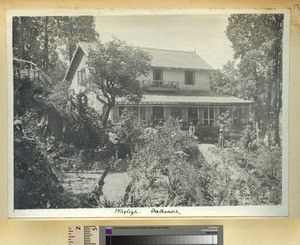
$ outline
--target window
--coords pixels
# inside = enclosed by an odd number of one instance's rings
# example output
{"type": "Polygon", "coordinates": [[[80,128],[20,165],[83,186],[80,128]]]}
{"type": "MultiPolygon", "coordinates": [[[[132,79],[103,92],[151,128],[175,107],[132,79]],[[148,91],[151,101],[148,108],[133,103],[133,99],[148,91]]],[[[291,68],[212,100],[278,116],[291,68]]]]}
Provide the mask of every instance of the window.
{"type": "Polygon", "coordinates": [[[194,85],[195,83],[195,76],[194,71],[185,71],[185,84],[188,85],[194,85]]]}
{"type": "Polygon", "coordinates": [[[220,107],[219,110],[219,115],[225,114],[225,113],[229,111],[227,107],[220,107]]]}
{"type": "Polygon", "coordinates": [[[85,85],[86,79],[86,75],[85,68],[80,69],[82,70],[77,71],[78,84],[81,85],[85,85]]]}
{"type": "Polygon", "coordinates": [[[153,80],[155,81],[159,81],[163,80],[163,70],[158,68],[154,68],[153,71],[153,80]]]}
{"type": "Polygon", "coordinates": [[[158,124],[161,124],[164,120],[164,107],[162,107],[154,106],[153,109],[153,123],[154,125],[158,124]]]}
{"type": "Polygon", "coordinates": [[[122,115],[125,111],[125,106],[119,106],[119,117],[122,116],[122,115]]]}
{"type": "Polygon", "coordinates": [[[233,124],[237,126],[242,126],[244,124],[249,122],[249,108],[243,107],[234,107],[232,111],[233,117],[233,124]]]}
{"type": "Polygon", "coordinates": [[[179,119],[182,119],[182,108],[178,107],[171,107],[170,109],[170,113],[171,117],[179,119]]]}
{"type": "Polygon", "coordinates": [[[146,124],[147,123],[146,108],[147,107],[140,107],[140,123],[142,124],[146,124]]]}
{"type": "Polygon", "coordinates": [[[214,122],[214,108],[212,107],[205,107],[207,108],[203,108],[204,116],[203,121],[205,126],[206,125],[212,125],[214,122]]]}
{"type": "Polygon", "coordinates": [[[243,123],[249,123],[249,119],[250,111],[248,107],[245,107],[244,110],[244,119],[243,123]]]}
{"type": "Polygon", "coordinates": [[[88,99],[87,95],[83,93],[80,93],[78,94],[79,102],[81,105],[87,105],[88,101],[88,99]]]}
{"type": "Polygon", "coordinates": [[[198,108],[194,107],[189,107],[188,110],[188,120],[189,122],[193,122],[194,125],[198,123],[198,108]]]}
{"type": "Polygon", "coordinates": [[[135,106],[131,107],[130,108],[130,114],[132,115],[133,119],[138,119],[139,115],[139,107],[135,106]]]}

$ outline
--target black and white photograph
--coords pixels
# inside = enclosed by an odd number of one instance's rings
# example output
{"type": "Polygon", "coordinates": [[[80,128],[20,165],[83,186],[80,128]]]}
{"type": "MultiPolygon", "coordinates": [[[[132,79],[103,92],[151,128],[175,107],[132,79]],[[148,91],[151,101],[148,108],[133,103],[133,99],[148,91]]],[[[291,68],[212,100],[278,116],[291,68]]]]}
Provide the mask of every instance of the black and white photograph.
{"type": "Polygon", "coordinates": [[[288,197],[287,188],[288,156],[289,12],[282,10],[223,11],[177,10],[112,10],[76,12],[44,10],[40,12],[12,11],[7,18],[11,24],[7,29],[7,40],[10,128],[9,198],[10,217],[151,217],[170,216],[174,217],[199,216],[288,216],[288,197]]]}

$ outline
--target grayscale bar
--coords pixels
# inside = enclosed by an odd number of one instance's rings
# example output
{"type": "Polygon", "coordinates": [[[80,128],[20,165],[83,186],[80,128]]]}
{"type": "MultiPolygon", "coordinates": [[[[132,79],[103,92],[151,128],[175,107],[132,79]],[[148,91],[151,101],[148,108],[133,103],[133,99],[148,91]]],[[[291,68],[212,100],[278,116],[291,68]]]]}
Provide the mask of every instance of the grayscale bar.
{"type": "Polygon", "coordinates": [[[218,243],[218,236],[213,234],[211,235],[167,235],[157,236],[153,235],[131,236],[110,236],[110,244],[112,245],[116,245],[120,244],[125,245],[159,245],[157,244],[164,245],[178,245],[182,244],[197,245],[217,245],[218,243]]]}

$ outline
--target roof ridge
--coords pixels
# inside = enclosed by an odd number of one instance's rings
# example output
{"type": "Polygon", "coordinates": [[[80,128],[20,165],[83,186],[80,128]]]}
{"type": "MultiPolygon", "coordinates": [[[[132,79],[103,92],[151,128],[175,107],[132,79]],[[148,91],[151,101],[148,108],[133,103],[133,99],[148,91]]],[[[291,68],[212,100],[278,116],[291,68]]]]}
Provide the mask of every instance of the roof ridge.
{"type": "MultiPolygon", "coordinates": [[[[176,50],[166,49],[152,48],[148,47],[134,46],[131,45],[129,46],[135,49],[140,49],[151,54],[153,59],[151,64],[154,66],[181,68],[190,69],[199,69],[214,70],[197,52],[193,51],[176,50]],[[171,55],[172,61],[166,58],[171,55]]],[[[82,41],[78,43],[78,47],[81,47],[85,54],[89,53],[89,49],[95,49],[97,42],[82,42],[82,41]]]]}
{"type": "MultiPolygon", "coordinates": [[[[148,47],[140,46],[128,45],[134,48],[148,49],[155,50],[166,51],[177,52],[181,52],[192,53],[196,54],[196,52],[195,51],[179,50],[172,49],[162,48],[158,48],[148,47]]],[[[91,42],[87,41],[79,41],[78,44],[82,44],[80,43],[87,44],[96,44],[97,42],[95,41],[91,42]]]]}
{"type": "Polygon", "coordinates": [[[194,51],[177,50],[169,49],[155,48],[146,47],[138,46],[133,46],[136,47],[143,49],[147,49],[158,50],[166,51],[177,52],[181,52],[192,53],[196,54],[196,52],[194,51]]]}

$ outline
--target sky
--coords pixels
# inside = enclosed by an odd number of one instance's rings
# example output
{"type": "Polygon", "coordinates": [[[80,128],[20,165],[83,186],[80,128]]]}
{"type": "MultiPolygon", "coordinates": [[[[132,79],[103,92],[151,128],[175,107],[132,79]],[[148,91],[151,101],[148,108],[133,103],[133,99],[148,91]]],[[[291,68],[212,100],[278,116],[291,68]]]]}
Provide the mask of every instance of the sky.
{"type": "Polygon", "coordinates": [[[233,58],[233,52],[230,41],[227,38],[225,32],[228,21],[229,14],[220,14],[216,15],[208,14],[164,15],[154,14],[152,15],[129,15],[99,16],[96,17],[96,28],[100,35],[100,41],[105,42],[111,39],[113,35],[120,39],[125,41],[130,45],[134,46],[185,51],[194,51],[210,65],[216,69],[222,68],[225,63],[233,58]]]}

